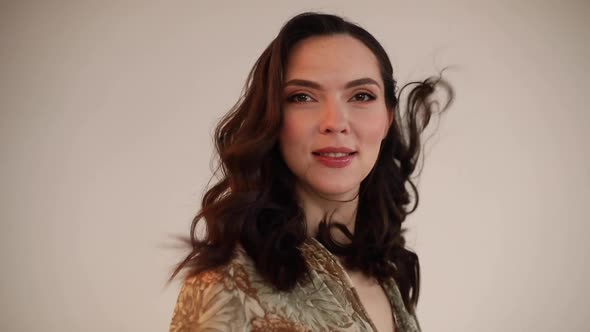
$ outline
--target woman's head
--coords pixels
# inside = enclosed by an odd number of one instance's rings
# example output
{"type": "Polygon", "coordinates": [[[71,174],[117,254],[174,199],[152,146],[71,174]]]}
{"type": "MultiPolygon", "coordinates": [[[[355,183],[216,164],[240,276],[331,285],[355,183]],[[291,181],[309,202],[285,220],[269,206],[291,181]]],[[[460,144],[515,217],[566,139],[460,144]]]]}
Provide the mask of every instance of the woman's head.
{"type": "Polygon", "coordinates": [[[338,200],[349,200],[357,195],[360,183],[370,172],[377,159],[382,141],[386,137],[393,113],[387,109],[384,94],[384,86],[376,56],[363,43],[347,34],[313,36],[300,41],[289,51],[284,73],[282,119],[279,140],[281,154],[286,163],[297,179],[297,184],[319,194],[323,197],[338,200]]]}
{"type": "Polygon", "coordinates": [[[337,16],[305,12],[289,20],[259,58],[250,73],[242,97],[216,127],[215,140],[222,177],[203,197],[201,210],[191,225],[191,252],[171,276],[188,266],[192,274],[228,262],[236,244],[241,244],[253,259],[261,275],[280,290],[289,290],[308,272],[304,259],[298,248],[308,235],[304,216],[295,196],[296,186],[306,186],[321,194],[338,199],[359,194],[354,234],[350,234],[351,244],[344,246],[333,241],[327,225],[321,223],[317,237],[329,249],[346,257],[345,265],[379,279],[392,276],[396,279],[406,305],[411,312],[417,303],[419,287],[419,267],[417,256],[406,248],[401,223],[418,205],[418,193],[410,178],[415,169],[420,150],[420,134],[427,125],[433,110],[431,98],[436,86],[443,86],[452,95],[452,89],[437,77],[414,83],[407,97],[406,116],[402,117],[398,105],[398,97],[392,67],[387,55],[379,43],[364,29],[337,16]],[[203,218],[207,222],[207,234],[203,240],[195,237],[196,224],[203,218]],[[322,152],[340,152],[332,148],[344,148],[344,152],[354,152],[351,156],[334,160],[334,155],[321,155],[322,152]],[[406,185],[413,191],[414,207],[408,208],[411,195],[406,185]]]}
{"type": "Polygon", "coordinates": [[[219,126],[216,135],[221,158],[229,161],[222,166],[244,171],[257,169],[269,159],[282,158],[288,168],[268,167],[269,172],[276,176],[286,176],[283,172],[294,173],[295,177],[310,185],[315,184],[317,191],[330,196],[350,190],[367,176],[376,160],[380,143],[387,135],[397,103],[395,82],[391,63],[384,49],[372,35],[362,28],[337,16],[317,13],[304,13],[294,17],[286,23],[258,60],[250,73],[243,98],[219,126]],[[357,152],[350,165],[343,170],[322,166],[313,153],[321,148],[343,147],[357,152]],[[240,154],[251,153],[248,162],[233,163],[233,156],[236,152],[240,154]],[[348,126],[339,134],[334,133],[333,125],[340,126],[348,126]],[[374,144],[380,135],[379,144],[374,144]]]}

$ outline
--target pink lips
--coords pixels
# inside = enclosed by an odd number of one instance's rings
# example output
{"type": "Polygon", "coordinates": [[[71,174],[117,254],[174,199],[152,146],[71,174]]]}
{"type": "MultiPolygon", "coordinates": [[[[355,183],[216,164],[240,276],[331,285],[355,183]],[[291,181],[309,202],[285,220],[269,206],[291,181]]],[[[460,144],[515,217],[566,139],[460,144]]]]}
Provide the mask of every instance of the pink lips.
{"type": "Polygon", "coordinates": [[[347,148],[341,147],[329,147],[313,151],[314,158],[324,165],[331,168],[342,168],[348,166],[356,155],[356,151],[347,148]],[[326,153],[346,153],[347,155],[336,157],[332,156],[324,155],[326,153]]]}

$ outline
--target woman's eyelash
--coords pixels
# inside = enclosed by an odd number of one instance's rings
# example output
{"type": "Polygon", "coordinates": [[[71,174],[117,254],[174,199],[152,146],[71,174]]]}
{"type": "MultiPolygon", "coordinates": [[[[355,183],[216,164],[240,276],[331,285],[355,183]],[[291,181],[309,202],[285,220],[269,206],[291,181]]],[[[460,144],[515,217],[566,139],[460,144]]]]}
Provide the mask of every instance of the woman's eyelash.
{"type": "Polygon", "coordinates": [[[287,100],[288,102],[301,103],[307,102],[313,100],[310,96],[304,93],[298,93],[288,97],[287,100]],[[300,99],[301,96],[303,98],[307,100],[304,100],[300,99]]]}
{"type": "Polygon", "coordinates": [[[369,93],[363,92],[359,93],[358,93],[353,96],[353,99],[359,96],[363,96],[360,101],[365,102],[371,101],[376,99],[377,98],[373,95],[369,93]]]}
{"type": "MultiPolygon", "coordinates": [[[[303,93],[298,93],[288,97],[287,100],[288,102],[299,103],[303,103],[313,101],[314,99],[307,94],[303,93]]],[[[355,94],[352,98],[353,100],[363,102],[368,102],[376,99],[377,98],[373,95],[369,93],[365,92],[355,94]],[[356,97],[359,97],[360,95],[360,100],[356,97]]]]}

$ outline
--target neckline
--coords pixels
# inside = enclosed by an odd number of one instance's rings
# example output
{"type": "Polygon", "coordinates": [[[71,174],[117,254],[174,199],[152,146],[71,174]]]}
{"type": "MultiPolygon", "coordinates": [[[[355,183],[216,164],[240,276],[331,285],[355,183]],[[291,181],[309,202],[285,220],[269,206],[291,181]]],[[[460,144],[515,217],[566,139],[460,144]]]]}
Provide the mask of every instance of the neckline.
{"type": "MultiPolygon", "coordinates": [[[[379,332],[360,299],[358,293],[351,280],[349,275],[346,270],[334,254],[329,251],[323,244],[313,237],[309,237],[311,243],[317,247],[328,257],[333,261],[338,270],[337,272],[346,285],[353,294],[356,307],[360,308],[361,312],[360,313],[369,324],[374,332],[379,332]]],[[[399,332],[399,322],[397,308],[391,296],[384,286],[382,282],[378,282],[386,296],[390,305],[395,331],[399,332]]]]}

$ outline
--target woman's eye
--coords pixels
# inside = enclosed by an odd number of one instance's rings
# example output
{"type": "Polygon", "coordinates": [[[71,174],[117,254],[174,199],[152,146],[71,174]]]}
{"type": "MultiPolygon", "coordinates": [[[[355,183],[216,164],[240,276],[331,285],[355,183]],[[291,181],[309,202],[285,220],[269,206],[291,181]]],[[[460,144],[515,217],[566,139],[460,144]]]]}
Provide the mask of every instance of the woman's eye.
{"type": "Polygon", "coordinates": [[[300,103],[310,102],[314,100],[309,96],[306,94],[301,93],[290,96],[287,100],[287,101],[291,102],[300,103]]]}
{"type": "Polygon", "coordinates": [[[352,99],[355,101],[367,102],[368,101],[374,100],[376,99],[373,95],[366,93],[357,93],[352,99]]]}

